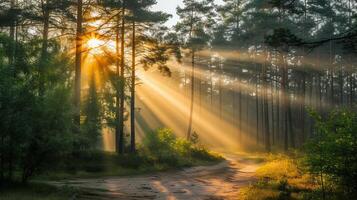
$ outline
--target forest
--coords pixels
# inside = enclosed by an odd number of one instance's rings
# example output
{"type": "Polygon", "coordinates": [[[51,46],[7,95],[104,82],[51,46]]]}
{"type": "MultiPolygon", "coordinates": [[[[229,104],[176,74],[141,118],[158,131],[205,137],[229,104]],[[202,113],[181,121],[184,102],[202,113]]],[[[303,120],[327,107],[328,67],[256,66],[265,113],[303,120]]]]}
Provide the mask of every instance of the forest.
{"type": "Polygon", "coordinates": [[[122,199],[127,200],[151,199],[256,200],[357,200],[357,77],[357,0],[0,0],[0,200],[122,199]]]}

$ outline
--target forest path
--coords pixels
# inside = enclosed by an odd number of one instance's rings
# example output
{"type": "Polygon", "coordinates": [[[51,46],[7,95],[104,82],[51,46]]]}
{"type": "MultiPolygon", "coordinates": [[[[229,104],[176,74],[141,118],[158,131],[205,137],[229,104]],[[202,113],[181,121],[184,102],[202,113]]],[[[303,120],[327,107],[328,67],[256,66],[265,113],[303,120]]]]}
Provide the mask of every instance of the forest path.
{"type": "Polygon", "coordinates": [[[62,186],[68,186],[80,188],[81,194],[74,198],[80,200],[107,200],[111,199],[128,200],[149,200],[153,199],[166,200],[227,200],[234,200],[239,199],[239,188],[246,186],[255,181],[254,174],[262,163],[256,160],[244,158],[239,155],[230,154],[225,156],[226,160],[214,166],[201,166],[185,169],[180,171],[156,173],[153,175],[145,175],[129,177],[115,177],[91,179],[81,179],[66,181],[52,182],[51,184],[62,186]]]}

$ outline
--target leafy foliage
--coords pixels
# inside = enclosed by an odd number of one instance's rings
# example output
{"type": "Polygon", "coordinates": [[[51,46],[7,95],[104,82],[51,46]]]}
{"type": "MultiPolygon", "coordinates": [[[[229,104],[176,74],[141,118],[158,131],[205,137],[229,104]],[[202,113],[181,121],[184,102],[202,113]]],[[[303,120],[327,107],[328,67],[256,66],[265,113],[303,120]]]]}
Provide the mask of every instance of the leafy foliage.
{"type": "Polygon", "coordinates": [[[140,145],[135,153],[123,154],[118,155],[113,153],[105,152],[98,150],[82,151],[70,159],[63,159],[53,165],[47,176],[41,176],[46,179],[57,179],[81,177],[115,176],[145,173],[170,169],[175,169],[189,166],[215,163],[223,160],[220,156],[208,151],[206,148],[198,144],[194,144],[183,139],[177,138],[170,129],[161,129],[154,132],[148,133],[144,139],[143,143],[140,145]]]}
{"type": "MultiPolygon", "coordinates": [[[[38,96],[37,80],[36,82],[37,75],[29,70],[37,67],[36,59],[32,43],[27,44],[23,43],[15,43],[17,50],[15,65],[5,62],[1,63],[0,72],[0,133],[0,181],[6,180],[20,179],[25,182],[33,175],[47,168],[49,163],[66,152],[70,151],[72,146],[73,137],[70,133],[72,128],[72,115],[70,97],[70,88],[53,77],[62,76],[62,73],[56,74],[53,70],[48,77],[54,78],[48,85],[48,91],[42,96],[38,96]],[[21,177],[15,177],[15,171],[20,171],[21,177]]],[[[10,46],[13,42],[5,37],[0,37],[1,45],[5,46],[10,46]]],[[[61,57],[53,56],[48,59],[55,63],[63,63],[58,59],[64,59],[61,57]]],[[[2,60],[9,60],[9,53],[0,54],[2,60]]],[[[4,49],[6,53],[10,49],[4,49]]]]}
{"type": "Polygon", "coordinates": [[[268,45],[273,47],[275,48],[287,46],[291,46],[299,44],[301,41],[301,39],[297,38],[294,34],[293,35],[289,29],[279,28],[281,29],[275,29],[272,35],[267,36],[265,41],[268,45]]]}
{"type": "Polygon", "coordinates": [[[87,149],[94,149],[99,147],[99,142],[101,137],[102,125],[102,114],[100,104],[99,106],[100,100],[97,91],[96,82],[93,74],[91,78],[87,96],[84,103],[84,107],[83,111],[85,116],[85,119],[81,128],[82,128],[83,138],[82,144],[85,145],[86,150],[87,149]]]}
{"type": "Polygon", "coordinates": [[[162,163],[167,164],[171,166],[179,166],[190,165],[196,160],[205,160],[210,161],[219,160],[219,156],[215,156],[202,147],[184,139],[178,138],[174,135],[170,129],[161,129],[156,132],[148,133],[143,143],[143,155],[148,158],[149,162],[158,163],[162,163]]]}
{"type": "MultiPolygon", "coordinates": [[[[337,187],[336,189],[343,192],[344,194],[356,197],[357,193],[357,156],[356,158],[357,150],[357,114],[352,110],[343,109],[331,112],[329,116],[326,118],[320,116],[313,111],[312,114],[316,120],[315,135],[306,146],[306,163],[312,173],[333,182],[337,187]]],[[[323,178],[320,183],[323,184],[323,178]]]]}
{"type": "Polygon", "coordinates": [[[214,21],[213,20],[214,12],[213,7],[214,9],[214,1],[212,0],[192,1],[194,0],[184,0],[184,5],[182,8],[180,7],[177,8],[177,13],[181,19],[175,27],[176,31],[180,34],[180,38],[185,47],[193,51],[200,50],[207,45],[210,39],[210,30],[213,26],[214,21]]]}

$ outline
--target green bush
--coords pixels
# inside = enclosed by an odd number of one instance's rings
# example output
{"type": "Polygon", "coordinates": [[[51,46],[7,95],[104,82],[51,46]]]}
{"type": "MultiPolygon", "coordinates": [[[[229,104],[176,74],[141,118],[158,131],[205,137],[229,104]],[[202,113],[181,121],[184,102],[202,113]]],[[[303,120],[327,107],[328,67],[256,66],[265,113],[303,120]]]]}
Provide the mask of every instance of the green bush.
{"type": "Polygon", "coordinates": [[[43,70],[41,77],[39,77],[38,68],[40,62],[44,62],[40,56],[41,42],[35,39],[25,43],[21,42],[15,42],[10,38],[2,34],[0,34],[0,56],[0,164],[0,182],[20,181],[25,182],[34,175],[52,167],[53,163],[57,162],[59,158],[71,151],[74,138],[71,132],[73,127],[72,120],[71,92],[72,88],[64,80],[68,80],[69,57],[64,56],[59,52],[58,45],[54,42],[50,42],[49,51],[46,58],[46,66],[43,70]],[[11,46],[16,46],[16,54],[14,59],[16,62],[12,63],[8,62],[12,56],[11,46]],[[45,79],[47,82],[40,87],[39,82],[40,79],[45,79]]]}
{"type": "Polygon", "coordinates": [[[218,160],[221,158],[209,152],[203,147],[181,138],[177,138],[170,129],[160,129],[155,132],[149,133],[143,141],[143,145],[140,151],[143,157],[149,162],[164,164],[171,166],[183,166],[192,165],[196,161],[213,161],[218,160]]]}
{"type": "Polygon", "coordinates": [[[175,149],[175,147],[177,140],[176,138],[169,129],[161,129],[156,132],[148,133],[145,138],[143,142],[143,148],[141,152],[145,158],[146,157],[149,161],[152,161],[156,163],[165,163],[169,165],[177,165],[180,157],[178,152],[175,149]]]}
{"type": "Polygon", "coordinates": [[[137,153],[120,154],[105,152],[93,149],[91,150],[86,149],[78,151],[74,151],[70,154],[66,154],[62,157],[58,159],[58,162],[54,162],[50,172],[46,175],[38,178],[51,179],[58,179],[78,177],[114,176],[119,175],[124,175],[142,173],[172,169],[176,169],[182,167],[207,164],[223,159],[219,156],[211,153],[202,146],[193,143],[184,139],[178,138],[168,129],[160,129],[146,135],[142,144],[138,145],[137,153]]]}
{"type": "Polygon", "coordinates": [[[327,183],[333,186],[331,189],[342,193],[347,196],[357,197],[357,117],[357,113],[352,110],[343,109],[341,110],[334,111],[326,118],[324,118],[315,113],[312,113],[316,121],[315,132],[313,137],[306,146],[306,163],[310,172],[318,177],[324,194],[325,196],[327,183]]]}

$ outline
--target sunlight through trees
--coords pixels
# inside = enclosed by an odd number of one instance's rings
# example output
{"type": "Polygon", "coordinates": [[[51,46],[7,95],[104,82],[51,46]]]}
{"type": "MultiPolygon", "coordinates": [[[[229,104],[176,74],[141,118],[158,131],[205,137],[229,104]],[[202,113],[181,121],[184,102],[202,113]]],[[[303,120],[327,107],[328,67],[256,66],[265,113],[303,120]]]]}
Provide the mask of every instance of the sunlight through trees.
{"type": "MultiPolygon", "coordinates": [[[[150,169],[172,167],[171,160],[180,167],[202,161],[221,160],[203,146],[222,152],[255,151],[288,153],[294,151],[301,152],[308,160],[309,172],[319,174],[321,183],[328,181],[337,185],[334,192],[349,196],[357,194],[355,183],[343,174],[355,170],[356,158],[352,155],[356,148],[355,119],[357,96],[356,46],[357,42],[357,2],[352,0],[183,0],[174,13],[159,11],[156,0],[0,0],[0,184],[15,181],[27,182],[31,178],[46,171],[57,160],[56,169],[75,170],[116,170],[117,159],[128,159],[129,163],[141,162],[146,167],[152,165],[150,169]],[[167,23],[173,14],[178,18],[174,25],[167,28],[167,23]],[[101,163],[89,167],[84,164],[88,158],[101,163]],[[352,167],[343,171],[342,162],[351,162],[352,167]],[[348,160],[342,159],[343,155],[349,155],[348,160]],[[347,186],[347,191],[337,186],[347,186]],[[79,161],[78,167],[71,160],[79,161]],[[337,162],[326,162],[328,158],[337,162]],[[110,166],[101,166],[104,162],[110,166]]],[[[323,188],[323,199],[327,198],[323,188]]]]}

